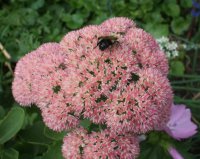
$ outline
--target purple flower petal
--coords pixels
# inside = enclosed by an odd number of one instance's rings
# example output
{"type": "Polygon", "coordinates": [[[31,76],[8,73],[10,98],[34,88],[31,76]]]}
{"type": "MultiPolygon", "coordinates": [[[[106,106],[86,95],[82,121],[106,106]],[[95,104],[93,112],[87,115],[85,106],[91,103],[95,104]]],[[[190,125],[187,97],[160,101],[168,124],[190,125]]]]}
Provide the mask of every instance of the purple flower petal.
{"type": "Polygon", "coordinates": [[[199,3],[194,0],[192,0],[193,4],[194,7],[199,8],[200,8],[200,3],[199,3]]]}
{"type": "Polygon", "coordinates": [[[197,127],[191,120],[191,113],[190,109],[186,108],[186,106],[184,105],[174,105],[173,103],[171,110],[171,114],[170,119],[167,124],[165,130],[170,136],[178,140],[181,139],[187,138],[193,136],[197,131],[197,127]]]}
{"type": "Polygon", "coordinates": [[[176,106],[173,104],[171,108],[171,114],[170,121],[173,122],[178,121],[178,120],[185,111],[185,106],[183,105],[176,106]]]}
{"type": "Polygon", "coordinates": [[[176,149],[172,147],[169,147],[168,151],[172,157],[174,159],[184,159],[176,149]]]}

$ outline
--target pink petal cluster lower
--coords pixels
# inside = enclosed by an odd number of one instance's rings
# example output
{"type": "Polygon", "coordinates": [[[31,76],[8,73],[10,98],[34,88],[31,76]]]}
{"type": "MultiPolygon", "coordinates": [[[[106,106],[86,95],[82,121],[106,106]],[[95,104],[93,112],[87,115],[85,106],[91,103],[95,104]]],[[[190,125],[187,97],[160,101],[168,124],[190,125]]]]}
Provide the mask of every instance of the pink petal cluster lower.
{"type": "Polygon", "coordinates": [[[127,18],[120,17],[118,18],[112,18],[99,25],[93,25],[85,27],[76,31],[69,32],[59,43],[49,43],[41,45],[39,48],[23,57],[18,63],[15,70],[15,77],[13,83],[13,94],[16,100],[22,105],[27,106],[33,104],[37,105],[41,110],[44,122],[50,128],[57,131],[68,130],[79,126],[80,119],[84,118],[88,118],[94,123],[107,125],[109,132],[93,133],[89,135],[85,132],[84,142],[87,137],[87,144],[83,142],[83,138],[77,131],[69,135],[64,139],[63,153],[66,158],[78,158],[82,155],[79,150],[79,146],[83,144],[83,152],[87,152],[87,155],[105,158],[110,154],[115,159],[117,155],[123,158],[134,158],[138,155],[139,151],[138,141],[123,134],[139,134],[158,129],[162,129],[166,124],[169,119],[170,110],[172,103],[173,94],[167,77],[168,71],[168,65],[167,60],[164,54],[160,49],[154,38],[143,30],[137,27],[133,21],[127,18]],[[102,51],[98,46],[100,39],[115,39],[113,43],[102,51]],[[100,147],[105,147],[105,151],[100,150],[100,147]],[[123,136],[116,136],[120,134],[123,136]]]}
{"type": "Polygon", "coordinates": [[[62,149],[63,154],[65,158],[70,159],[75,158],[80,159],[78,158],[93,159],[108,159],[106,158],[113,159],[119,158],[122,159],[134,159],[138,157],[139,153],[139,143],[137,137],[132,134],[125,133],[124,135],[111,134],[110,130],[105,130],[102,132],[92,132],[91,134],[87,134],[85,130],[79,128],[72,132],[67,135],[64,139],[64,143],[62,149]]]}

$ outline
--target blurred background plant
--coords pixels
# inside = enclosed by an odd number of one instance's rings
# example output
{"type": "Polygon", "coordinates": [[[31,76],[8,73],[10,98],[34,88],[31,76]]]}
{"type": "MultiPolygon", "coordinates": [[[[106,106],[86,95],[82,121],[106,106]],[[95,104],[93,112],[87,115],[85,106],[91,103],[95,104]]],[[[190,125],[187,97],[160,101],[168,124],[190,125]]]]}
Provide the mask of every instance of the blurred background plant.
{"type": "MultiPolygon", "coordinates": [[[[89,24],[98,24],[109,17],[120,16],[128,17],[134,20],[138,26],[143,28],[154,36],[157,40],[162,48],[166,53],[169,60],[170,68],[169,78],[175,94],[174,99],[177,104],[180,103],[186,104],[191,110],[193,114],[193,120],[199,127],[200,115],[200,38],[200,2],[196,0],[107,0],[44,0],[1,0],[0,3],[0,159],[62,159],[60,148],[62,144],[62,139],[66,132],[56,133],[45,127],[39,114],[39,110],[34,107],[26,108],[21,108],[13,99],[11,91],[11,86],[15,64],[25,54],[36,48],[43,43],[51,41],[58,41],[68,32],[89,24]]],[[[167,144],[173,145],[186,159],[196,159],[200,158],[200,134],[199,132],[192,138],[179,142],[172,139],[166,134],[162,132],[150,132],[145,141],[141,142],[142,145],[140,159],[166,159],[170,158],[167,151],[167,144]]],[[[85,119],[82,123],[83,127],[88,128],[93,126],[85,119]]]]}

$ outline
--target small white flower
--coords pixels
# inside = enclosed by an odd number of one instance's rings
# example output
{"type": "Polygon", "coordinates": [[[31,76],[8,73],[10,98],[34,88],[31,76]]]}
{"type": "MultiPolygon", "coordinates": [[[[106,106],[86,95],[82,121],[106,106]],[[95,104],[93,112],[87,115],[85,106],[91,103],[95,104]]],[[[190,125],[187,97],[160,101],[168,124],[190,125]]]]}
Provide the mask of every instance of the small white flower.
{"type": "Polygon", "coordinates": [[[162,37],[156,40],[158,43],[161,50],[166,54],[167,58],[171,59],[177,57],[179,54],[178,49],[177,51],[178,47],[178,44],[174,41],[172,41],[170,42],[168,37],[162,37]]]}
{"type": "Polygon", "coordinates": [[[157,39],[157,42],[160,43],[168,43],[169,41],[170,40],[166,37],[162,36],[161,38],[157,39]]]}

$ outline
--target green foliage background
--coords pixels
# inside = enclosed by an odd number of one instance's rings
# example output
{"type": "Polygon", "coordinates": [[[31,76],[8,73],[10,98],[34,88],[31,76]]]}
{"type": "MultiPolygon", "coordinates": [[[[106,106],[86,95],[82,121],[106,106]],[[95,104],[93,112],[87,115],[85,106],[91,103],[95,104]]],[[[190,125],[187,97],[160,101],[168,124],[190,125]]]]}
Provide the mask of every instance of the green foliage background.
{"type": "MultiPolygon", "coordinates": [[[[11,59],[7,58],[3,55],[3,49],[0,50],[0,159],[62,159],[61,149],[62,139],[66,132],[57,133],[50,130],[43,124],[39,110],[34,107],[21,108],[14,100],[11,91],[11,85],[13,77],[13,72],[16,62],[24,55],[37,47],[43,43],[53,41],[58,41],[68,32],[89,24],[98,24],[110,17],[119,16],[123,16],[131,18],[141,27],[152,34],[155,38],[163,36],[168,36],[179,43],[186,43],[186,49],[180,49],[180,55],[176,58],[170,61],[170,71],[169,78],[174,89],[175,96],[174,98],[176,103],[184,103],[192,110],[194,122],[199,126],[200,116],[200,65],[198,62],[200,59],[200,17],[191,17],[191,11],[194,7],[191,0],[97,0],[0,0],[0,41],[11,57],[11,59]]],[[[167,152],[167,145],[173,145],[187,159],[196,159],[200,158],[200,133],[198,132],[194,137],[180,142],[174,140],[162,132],[150,132],[146,140],[141,143],[141,152],[140,159],[169,159],[170,157],[167,152]]],[[[91,126],[87,121],[83,121],[82,125],[87,128],[91,126]]]]}

